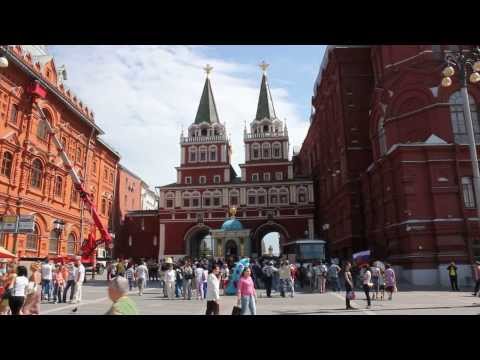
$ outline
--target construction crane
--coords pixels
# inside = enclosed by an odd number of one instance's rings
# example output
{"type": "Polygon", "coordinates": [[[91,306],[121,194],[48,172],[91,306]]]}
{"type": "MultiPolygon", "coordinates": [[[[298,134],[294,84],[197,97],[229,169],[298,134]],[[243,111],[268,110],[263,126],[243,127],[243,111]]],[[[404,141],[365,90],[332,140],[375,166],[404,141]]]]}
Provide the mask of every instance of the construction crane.
{"type": "Polygon", "coordinates": [[[112,238],[105,226],[101,221],[96,208],[90,196],[87,192],[81,179],[78,175],[73,165],[65,151],[64,147],[57,137],[54,129],[48,120],[38,103],[38,99],[45,99],[47,94],[46,89],[42,87],[38,81],[34,81],[27,89],[28,93],[32,96],[32,104],[36,109],[44,122],[56,148],[73,182],[75,188],[79,193],[81,199],[86,207],[90,212],[94,225],[91,229],[89,236],[82,242],[81,249],[82,263],[90,263],[94,266],[93,271],[95,271],[95,251],[99,245],[104,244],[107,248],[112,248],[112,238]],[[98,228],[100,235],[100,239],[95,240],[96,228],[98,228]]]}

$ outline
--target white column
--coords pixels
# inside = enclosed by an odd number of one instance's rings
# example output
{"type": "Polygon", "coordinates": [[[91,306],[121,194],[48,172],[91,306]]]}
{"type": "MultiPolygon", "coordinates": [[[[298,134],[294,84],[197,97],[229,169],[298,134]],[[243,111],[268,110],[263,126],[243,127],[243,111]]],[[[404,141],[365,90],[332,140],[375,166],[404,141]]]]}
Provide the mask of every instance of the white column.
{"type": "Polygon", "coordinates": [[[314,220],[312,219],[308,219],[308,226],[309,238],[311,241],[314,237],[314,220]]]}
{"type": "Polygon", "coordinates": [[[224,181],[228,183],[229,181],[230,183],[230,168],[229,170],[228,168],[224,170],[224,181]]]}
{"type": "Polygon", "coordinates": [[[181,163],[182,165],[185,164],[186,148],[183,146],[182,145],[181,152],[181,163]]]}
{"type": "Polygon", "coordinates": [[[159,203],[160,208],[164,208],[165,206],[165,192],[161,191],[160,194],[159,198],[159,202],[160,204],[159,203]]]}
{"type": "Polygon", "coordinates": [[[223,206],[228,206],[228,190],[229,189],[225,188],[223,190],[223,206]]]}
{"type": "Polygon", "coordinates": [[[293,203],[297,203],[296,194],[296,185],[290,185],[290,201],[293,203]]]}
{"type": "Polygon", "coordinates": [[[245,147],[245,151],[246,151],[245,157],[246,161],[250,161],[250,145],[248,142],[245,147]]]}
{"type": "Polygon", "coordinates": [[[182,203],[181,205],[181,193],[180,191],[176,191],[175,194],[175,207],[181,207],[182,203]]]}
{"type": "Polygon", "coordinates": [[[245,205],[246,203],[246,190],[245,188],[241,188],[240,191],[240,203],[241,205],[245,205]]]}
{"type": "Polygon", "coordinates": [[[285,141],[283,143],[283,159],[289,160],[288,159],[288,143],[289,142],[285,141]]]}
{"type": "Polygon", "coordinates": [[[222,145],[221,146],[221,160],[222,162],[226,162],[226,145],[224,144],[222,145]]]}
{"type": "Polygon", "coordinates": [[[158,258],[159,262],[163,257],[165,253],[165,224],[160,224],[160,231],[159,250],[159,254],[158,258]]]}
{"type": "Polygon", "coordinates": [[[288,166],[288,179],[293,179],[293,165],[291,164],[289,165],[288,166]]]}
{"type": "Polygon", "coordinates": [[[246,168],[241,168],[241,173],[242,181],[246,181],[246,168]]]}
{"type": "Polygon", "coordinates": [[[179,170],[177,170],[177,184],[181,184],[181,179],[182,179],[181,175],[181,171],[179,170]]]}
{"type": "Polygon", "coordinates": [[[314,185],[310,184],[308,186],[308,196],[309,202],[314,202],[314,199],[313,186],[314,185]]]}

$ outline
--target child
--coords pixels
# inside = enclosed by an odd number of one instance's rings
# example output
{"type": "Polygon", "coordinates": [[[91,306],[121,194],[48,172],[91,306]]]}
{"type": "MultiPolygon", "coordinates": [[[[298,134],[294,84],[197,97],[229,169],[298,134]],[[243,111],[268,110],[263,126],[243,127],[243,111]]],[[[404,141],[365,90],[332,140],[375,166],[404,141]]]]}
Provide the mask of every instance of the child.
{"type": "Polygon", "coordinates": [[[64,288],[65,283],[65,279],[63,275],[63,265],[61,265],[57,264],[52,276],[53,280],[54,288],[53,300],[54,304],[57,304],[58,302],[62,303],[62,296],[64,288]]]}

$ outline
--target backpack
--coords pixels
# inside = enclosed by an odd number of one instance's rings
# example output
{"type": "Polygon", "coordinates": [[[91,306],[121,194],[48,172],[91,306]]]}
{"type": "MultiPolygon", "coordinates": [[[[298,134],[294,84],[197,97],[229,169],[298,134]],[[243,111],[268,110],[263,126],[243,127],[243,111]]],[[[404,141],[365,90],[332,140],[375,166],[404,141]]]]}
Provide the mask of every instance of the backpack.
{"type": "Polygon", "coordinates": [[[189,280],[193,279],[193,272],[190,266],[189,268],[185,268],[183,271],[184,279],[189,280]]]}
{"type": "Polygon", "coordinates": [[[183,280],[183,274],[181,269],[177,269],[176,272],[176,280],[179,281],[183,280]]]}

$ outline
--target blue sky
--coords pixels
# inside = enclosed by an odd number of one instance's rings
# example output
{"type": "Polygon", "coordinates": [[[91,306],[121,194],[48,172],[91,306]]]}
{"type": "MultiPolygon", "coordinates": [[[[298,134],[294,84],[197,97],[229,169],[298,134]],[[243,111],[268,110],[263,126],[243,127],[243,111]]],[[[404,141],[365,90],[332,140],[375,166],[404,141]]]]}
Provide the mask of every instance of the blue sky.
{"type": "Polygon", "coordinates": [[[152,186],[163,185],[177,181],[175,168],[180,162],[179,136],[182,127],[186,129],[194,120],[205,78],[202,68],[208,63],[215,67],[210,77],[220,119],[227,125],[227,132],[231,134],[233,150],[232,162],[238,173],[238,164],[244,161],[243,134],[244,122],[250,123],[255,117],[261,74],[258,64],[263,60],[270,64],[268,75],[277,116],[288,121],[291,147],[301,144],[308,128],[313,86],[326,46],[102,46],[54,45],[47,47],[54,57],[57,66],[65,64],[68,75],[67,85],[88,107],[93,109],[97,124],[106,132],[104,139],[122,154],[121,163],[139,176],[152,186]]]}

